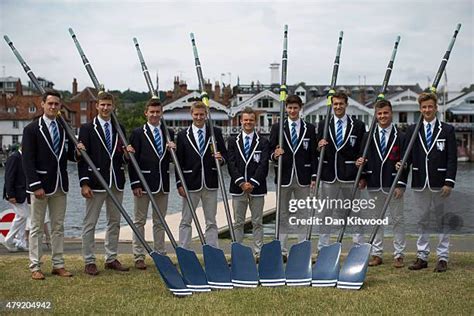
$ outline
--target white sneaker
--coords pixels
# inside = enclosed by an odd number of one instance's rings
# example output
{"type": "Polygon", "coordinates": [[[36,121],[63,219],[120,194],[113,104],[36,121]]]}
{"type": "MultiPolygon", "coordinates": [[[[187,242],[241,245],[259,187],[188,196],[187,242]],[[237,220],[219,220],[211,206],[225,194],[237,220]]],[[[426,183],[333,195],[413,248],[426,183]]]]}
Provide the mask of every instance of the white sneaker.
{"type": "Polygon", "coordinates": [[[4,247],[10,252],[17,252],[20,250],[13,244],[9,244],[9,243],[5,241],[6,242],[3,242],[4,247]]]}

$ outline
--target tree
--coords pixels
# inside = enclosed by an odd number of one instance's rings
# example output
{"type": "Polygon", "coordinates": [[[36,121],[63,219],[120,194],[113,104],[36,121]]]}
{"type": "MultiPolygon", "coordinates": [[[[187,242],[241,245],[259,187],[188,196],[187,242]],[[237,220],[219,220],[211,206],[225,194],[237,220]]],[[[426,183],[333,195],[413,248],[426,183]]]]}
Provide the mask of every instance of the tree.
{"type": "Polygon", "coordinates": [[[135,128],[139,127],[146,123],[146,118],[144,112],[146,101],[136,102],[133,106],[124,107],[122,102],[118,102],[117,107],[117,115],[120,122],[124,127],[126,131],[127,135],[130,135],[131,131],[135,128]]]}

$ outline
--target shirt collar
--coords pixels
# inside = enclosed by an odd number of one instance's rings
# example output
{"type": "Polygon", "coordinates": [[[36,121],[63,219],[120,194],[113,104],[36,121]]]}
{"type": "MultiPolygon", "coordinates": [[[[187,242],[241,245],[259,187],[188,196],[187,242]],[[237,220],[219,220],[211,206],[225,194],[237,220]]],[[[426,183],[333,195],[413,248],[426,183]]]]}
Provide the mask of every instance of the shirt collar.
{"type": "MultiPolygon", "coordinates": [[[[391,132],[392,128],[392,124],[389,125],[389,126],[385,128],[386,134],[386,136],[389,136],[391,132]]],[[[380,134],[383,128],[378,125],[378,130],[379,134],[380,134]]]]}
{"type": "Polygon", "coordinates": [[[427,121],[423,119],[423,123],[425,128],[426,128],[428,123],[431,124],[431,128],[433,129],[435,127],[437,120],[436,116],[431,122],[427,122],[427,121]]]}
{"type": "Polygon", "coordinates": [[[156,128],[160,129],[160,124],[159,124],[156,126],[153,125],[148,122],[147,123],[147,124],[151,131],[154,131],[155,127],[156,128]]]}
{"type": "Polygon", "coordinates": [[[250,137],[250,140],[254,140],[253,139],[255,132],[253,131],[249,134],[248,134],[244,131],[242,129],[242,136],[245,141],[245,137],[248,136],[250,137]]]}
{"type": "Polygon", "coordinates": [[[342,120],[344,126],[345,124],[346,126],[348,119],[347,114],[346,114],[341,118],[339,118],[334,115],[333,114],[333,119],[335,123],[335,124],[340,120],[342,120]]]}
{"type": "Polygon", "coordinates": [[[296,123],[296,126],[294,127],[298,128],[300,125],[300,119],[298,119],[294,121],[289,118],[288,119],[288,123],[291,128],[292,124],[292,123],[296,123]]]}
{"type": "Polygon", "coordinates": [[[51,123],[52,121],[56,121],[57,120],[53,120],[49,119],[46,115],[43,115],[42,117],[44,121],[48,128],[50,128],[51,123]]]}
{"type": "Polygon", "coordinates": [[[192,125],[193,133],[198,133],[198,130],[201,130],[205,133],[206,130],[205,125],[201,128],[198,127],[193,124],[192,125]]]}
{"type": "Polygon", "coordinates": [[[100,116],[97,116],[97,118],[102,127],[104,128],[104,124],[107,123],[109,123],[109,128],[110,128],[112,124],[111,125],[111,120],[107,121],[103,120],[100,116]]]}

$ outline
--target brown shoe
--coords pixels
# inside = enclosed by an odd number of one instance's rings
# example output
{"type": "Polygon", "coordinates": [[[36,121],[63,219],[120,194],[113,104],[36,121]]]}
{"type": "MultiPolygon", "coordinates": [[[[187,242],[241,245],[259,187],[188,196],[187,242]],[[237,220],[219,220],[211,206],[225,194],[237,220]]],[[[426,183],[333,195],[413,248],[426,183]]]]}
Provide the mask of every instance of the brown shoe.
{"type": "Polygon", "coordinates": [[[371,266],[377,266],[382,264],[383,262],[382,258],[378,256],[372,256],[372,259],[369,261],[368,265],[371,266]]]}
{"type": "Polygon", "coordinates": [[[135,263],[135,267],[136,269],[145,270],[147,269],[147,267],[144,261],[145,260],[137,260],[135,263]]]}
{"type": "Polygon", "coordinates": [[[85,273],[90,275],[95,276],[99,274],[99,272],[97,268],[96,264],[86,264],[85,267],[84,271],[85,273]]]}
{"type": "Polygon", "coordinates": [[[447,261],[443,260],[439,260],[434,270],[434,272],[446,272],[447,268],[447,261]]]}
{"type": "Polygon", "coordinates": [[[110,269],[122,272],[129,271],[129,268],[122,265],[118,260],[114,260],[114,261],[106,263],[105,264],[105,269],[110,269]]]}
{"type": "Polygon", "coordinates": [[[419,258],[417,258],[415,262],[407,268],[410,270],[420,270],[428,267],[428,262],[423,260],[419,258]]]}
{"type": "Polygon", "coordinates": [[[55,275],[57,275],[61,277],[71,277],[73,276],[71,272],[68,271],[64,268],[56,268],[52,270],[52,274],[55,275]]]}
{"type": "Polygon", "coordinates": [[[39,271],[33,271],[32,274],[32,279],[35,280],[44,280],[45,278],[44,274],[42,272],[38,270],[39,271]]]}
{"type": "Polygon", "coordinates": [[[397,268],[401,268],[405,266],[404,264],[404,260],[403,257],[397,257],[399,258],[395,258],[393,263],[393,267],[397,268]]]}

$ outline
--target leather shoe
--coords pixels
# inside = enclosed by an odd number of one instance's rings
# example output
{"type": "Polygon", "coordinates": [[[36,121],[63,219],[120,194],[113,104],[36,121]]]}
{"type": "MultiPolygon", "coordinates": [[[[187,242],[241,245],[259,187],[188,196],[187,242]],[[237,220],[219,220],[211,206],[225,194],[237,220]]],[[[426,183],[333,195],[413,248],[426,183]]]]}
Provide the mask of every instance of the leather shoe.
{"type": "Polygon", "coordinates": [[[288,259],[288,255],[285,253],[282,254],[283,263],[286,263],[288,259]]]}
{"type": "Polygon", "coordinates": [[[35,280],[44,280],[45,278],[44,273],[43,275],[42,271],[37,270],[39,271],[33,271],[32,274],[32,279],[35,280]]]}
{"type": "Polygon", "coordinates": [[[434,272],[446,272],[447,268],[447,261],[443,260],[439,260],[434,270],[434,272]]]}
{"type": "Polygon", "coordinates": [[[93,264],[86,264],[85,267],[84,271],[85,273],[90,275],[95,276],[99,274],[96,264],[91,263],[93,264]]]}
{"type": "Polygon", "coordinates": [[[371,266],[377,266],[382,264],[383,262],[382,258],[378,256],[372,256],[372,259],[369,261],[368,265],[371,266]]]}
{"type": "Polygon", "coordinates": [[[146,270],[147,268],[146,264],[145,264],[144,260],[137,260],[135,263],[135,268],[142,270],[146,270]]]}
{"type": "Polygon", "coordinates": [[[55,275],[57,275],[61,277],[71,277],[73,276],[71,272],[68,271],[64,268],[55,268],[52,270],[52,274],[55,275]]]}
{"type": "Polygon", "coordinates": [[[129,271],[129,268],[122,265],[118,260],[114,260],[114,261],[106,263],[105,264],[105,269],[110,269],[122,272],[129,271]]]}
{"type": "Polygon", "coordinates": [[[403,257],[397,257],[399,258],[395,258],[393,263],[393,267],[397,268],[401,268],[405,266],[404,264],[404,260],[403,257]]]}
{"type": "Polygon", "coordinates": [[[420,270],[428,267],[428,262],[423,260],[419,258],[417,258],[415,262],[407,268],[410,270],[420,270]]]}

